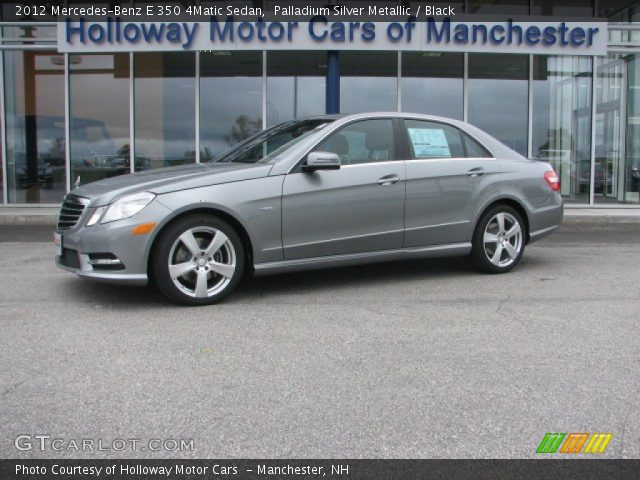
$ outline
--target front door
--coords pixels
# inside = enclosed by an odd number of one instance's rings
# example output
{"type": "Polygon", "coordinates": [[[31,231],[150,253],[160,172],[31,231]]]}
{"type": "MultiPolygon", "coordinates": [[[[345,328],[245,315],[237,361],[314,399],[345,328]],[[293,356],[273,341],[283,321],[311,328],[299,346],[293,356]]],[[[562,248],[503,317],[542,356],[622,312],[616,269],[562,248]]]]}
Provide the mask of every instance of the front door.
{"type": "Polygon", "coordinates": [[[403,241],[405,186],[405,166],[396,152],[393,120],[385,118],[357,121],[342,127],[320,143],[314,150],[335,153],[341,158],[340,170],[305,172],[297,169],[286,176],[283,187],[282,228],[284,254],[286,260],[402,248],[403,241]]]}

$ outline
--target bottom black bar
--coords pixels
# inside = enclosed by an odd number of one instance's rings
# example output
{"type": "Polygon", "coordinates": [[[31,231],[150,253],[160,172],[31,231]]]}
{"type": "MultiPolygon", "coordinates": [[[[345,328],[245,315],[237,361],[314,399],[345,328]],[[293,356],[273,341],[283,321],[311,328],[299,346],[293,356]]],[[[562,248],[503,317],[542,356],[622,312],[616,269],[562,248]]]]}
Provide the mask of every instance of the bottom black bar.
{"type": "Polygon", "coordinates": [[[517,479],[546,480],[637,479],[640,471],[640,460],[549,459],[533,460],[310,460],[204,460],[33,460],[0,460],[0,480],[52,479],[61,480],[94,479],[122,480],[138,479],[151,480],[170,479],[205,480],[231,478],[240,480],[297,478],[358,480],[395,479],[475,479],[485,480],[517,479]]]}

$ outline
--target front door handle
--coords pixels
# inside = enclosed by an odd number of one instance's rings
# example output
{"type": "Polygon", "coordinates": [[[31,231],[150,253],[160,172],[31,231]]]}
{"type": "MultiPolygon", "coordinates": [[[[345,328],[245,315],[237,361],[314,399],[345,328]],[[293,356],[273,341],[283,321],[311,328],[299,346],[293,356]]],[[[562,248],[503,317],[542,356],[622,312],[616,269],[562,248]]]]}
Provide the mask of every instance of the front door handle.
{"type": "Polygon", "coordinates": [[[399,176],[395,174],[391,174],[391,175],[384,176],[377,180],[377,183],[382,186],[384,186],[394,184],[400,181],[400,177],[399,176]]]}
{"type": "Polygon", "coordinates": [[[484,175],[486,173],[482,167],[475,167],[477,168],[470,169],[467,173],[468,176],[471,177],[476,177],[484,175]]]}

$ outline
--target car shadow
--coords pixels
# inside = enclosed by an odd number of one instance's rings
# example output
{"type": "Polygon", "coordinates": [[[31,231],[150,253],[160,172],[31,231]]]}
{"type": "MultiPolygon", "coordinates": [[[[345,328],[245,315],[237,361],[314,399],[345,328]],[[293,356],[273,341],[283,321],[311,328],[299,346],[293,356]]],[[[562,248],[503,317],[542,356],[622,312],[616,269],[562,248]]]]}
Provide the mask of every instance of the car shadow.
{"type": "Polygon", "coordinates": [[[453,257],[451,258],[440,258],[396,261],[365,265],[324,269],[248,278],[244,282],[237,294],[233,297],[232,301],[242,301],[242,296],[279,294],[294,290],[299,294],[312,293],[318,294],[325,291],[349,287],[374,286],[391,282],[421,279],[425,281],[455,277],[462,275],[475,273],[464,258],[453,257]]]}
{"type": "MultiPolygon", "coordinates": [[[[334,268],[256,277],[250,276],[243,280],[236,291],[223,302],[227,304],[240,304],[273,295],[275,296],[294,291],[298,294],[329,295],[337,289],[354,288],[365,286],[374,287],[392,282],[419,280],[427,282],[444,280],[464,276],[487,275],[475,271],[465,257],[449,257],[386,262],[367,265],[334,268]]],[[[106,305],[113,308],[176,306],[169,301],[152,285],[146,288],[132,287],[98,283],[78,278],[69,279],[68,289],[73,291],[73,297],[84,303],[106,305]]],[[[549,262],[543,255],[530,255],[525,257],[513,274],[524,273],[539,269],[549,262]]]]}
{"type": "MultiPolygon", "coordinates": [[[[243,280],[236,291],[223,302],[233,304],[251,301],[258,297],[281,294],[291,291],[301,294],[309,293],[322,294],[336,289],[378,285],[396,281],[421,279],[425,281],[477,274],[462,257],[405,260],[358,266],[342,267],[257,277],[249,276],[243,280]]],[[[153,286],[142,288],[93,282],[78,278],[71,278],[64,289],[72,290],[75,299],[84,303],[107,305],[111,307],[129,307],[133,306],[144,307],[164,305],[173,305],[153,286]]]]}

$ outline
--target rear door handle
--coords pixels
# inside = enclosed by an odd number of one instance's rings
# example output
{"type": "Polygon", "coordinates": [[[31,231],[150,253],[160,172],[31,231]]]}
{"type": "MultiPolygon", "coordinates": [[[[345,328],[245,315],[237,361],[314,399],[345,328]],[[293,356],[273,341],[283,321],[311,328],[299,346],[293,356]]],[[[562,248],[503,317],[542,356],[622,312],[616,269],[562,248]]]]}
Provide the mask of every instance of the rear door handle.
{"type": "Polygon", "coordinates": [[[395,174],[391,174],[391,175],[384,176],[377,180],[377,183],[382,186],[384,186],[394,184],[400,181],[400,177],[399,176],[395,174]]]}
{"type": "Polygon", "coordinates": [[[486,173],[482,167],[475,167],[477,168],[470,169],[467,173],[468,176],[471,177],[476,177],[484,175],[486,173]]]}

